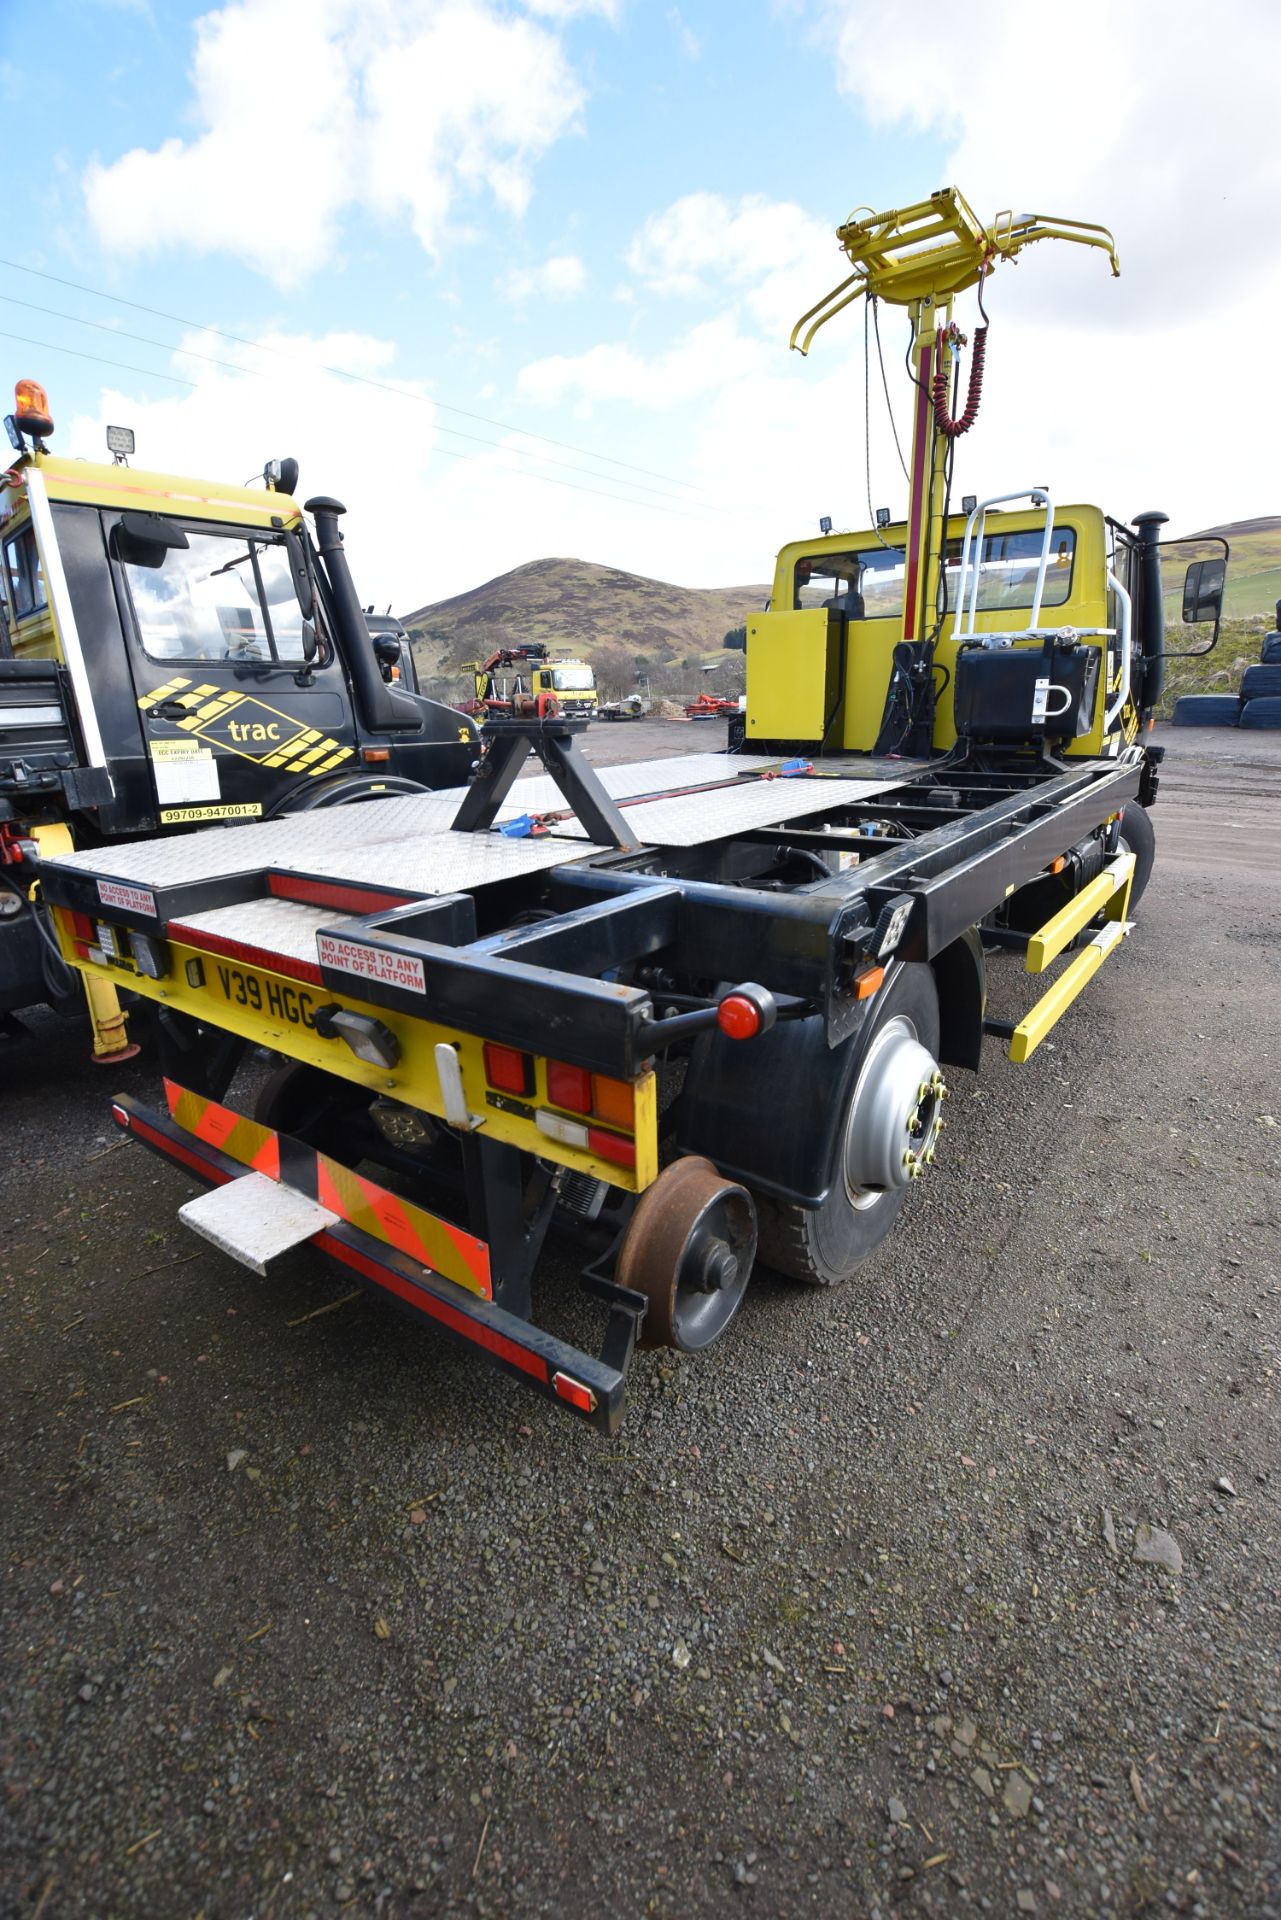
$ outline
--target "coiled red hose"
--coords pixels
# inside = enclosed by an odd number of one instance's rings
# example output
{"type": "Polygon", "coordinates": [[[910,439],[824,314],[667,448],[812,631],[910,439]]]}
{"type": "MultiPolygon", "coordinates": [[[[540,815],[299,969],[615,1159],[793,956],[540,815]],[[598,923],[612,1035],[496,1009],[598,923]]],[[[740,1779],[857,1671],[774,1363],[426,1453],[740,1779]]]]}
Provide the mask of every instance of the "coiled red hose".
{"type": "Polygon", "coordinates": [[[943,352],[948,329],[938,328],[936,339],[936,367],[932,384],[933,409],[938,429],[950,439],[965,433],[973,424],[979,410],[983,379],[988,326],[984,325],[975,330],[967,400],[964,409],[958,418],[953,419],[948,412],[948,372],[943,352]]]}

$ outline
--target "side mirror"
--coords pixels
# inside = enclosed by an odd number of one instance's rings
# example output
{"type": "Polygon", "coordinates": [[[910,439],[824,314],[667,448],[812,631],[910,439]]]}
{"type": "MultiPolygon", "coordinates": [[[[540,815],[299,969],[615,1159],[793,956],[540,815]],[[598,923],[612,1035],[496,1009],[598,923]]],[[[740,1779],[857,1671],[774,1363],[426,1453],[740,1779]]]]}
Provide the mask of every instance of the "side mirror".
{"type": "Polygon", "coordinates": [[[301,624],[300,632],[303,657],[306,663],[311,664],[317,657],[319,646],[317,631],[315,626],[311,620],[305,618],[301,624]]]}
{"type": "Polygon", "coordinates": [[[286,550],[296,599],[305,623],[310,621],[315,611],[315,585],[307,559],[303,538],[297,531],[287,530],[284,536],[286,550]]]}
{"type": "Polygon", "coordinates": [[[1217,622],[1221,610],[1226,574],[1226,562],[1220,556],[1191,563],[1185,575],[1182,602],[1182,619],[1185,624],[1217,622]]]}

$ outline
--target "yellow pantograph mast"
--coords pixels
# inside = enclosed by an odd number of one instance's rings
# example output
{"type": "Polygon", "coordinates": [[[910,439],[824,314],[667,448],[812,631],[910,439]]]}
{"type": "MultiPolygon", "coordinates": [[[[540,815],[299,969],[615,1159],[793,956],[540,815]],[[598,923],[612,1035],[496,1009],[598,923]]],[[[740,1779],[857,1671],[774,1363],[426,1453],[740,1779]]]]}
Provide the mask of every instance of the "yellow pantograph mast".
{"type": "Polygon", "coordinates": [[[1107,228],[1056,216],[1002,212],[987,227],[980,223],[956,188],[947,188],[912,206],[879,214],[860,208],[836,233],[855,271],[801,317],[792,332],[791,345],[805,355],[820,327],[863,295],[908,308],[913,326],[912,367],[916,387],[911,444],[903,638],[911,642],[925,638],[931,572],[942,562],[946,456],[949,437],[966,430],[977,411],[987,327],[976,332],[969,400],[955,421],[947,413],[955,346],[960,342],[951,320],[954,296],[981,283],[1001,260],[1014,260],[1025,246],[1049,238],[1105,249],[1115,277],[1120,270],[1113,238],[1107,228]]]}

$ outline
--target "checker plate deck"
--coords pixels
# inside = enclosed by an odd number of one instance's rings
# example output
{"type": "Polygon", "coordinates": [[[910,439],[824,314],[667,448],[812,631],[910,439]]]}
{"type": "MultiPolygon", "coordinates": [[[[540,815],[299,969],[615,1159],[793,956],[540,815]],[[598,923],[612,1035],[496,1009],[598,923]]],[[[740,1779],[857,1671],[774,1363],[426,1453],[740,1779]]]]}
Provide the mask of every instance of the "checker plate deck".
{"type": "Polygon", "coordinates": [[[266,898],[228,907],[214,908],[184,917],[176,926],[199,947],[202,937],[244,948],[253,948],[291,960],[316,964],[316,935],[323,929],[342,932],[349,922],[330,909],[272,898],[266,898]]]}
{"type": "MultiPolygon", "coordinates": [[[[268,871],[390,889],[424,897],[469,891],[589,857],[598,851],[573,817],[551,823],[550,834],[511,839],[495,831],[456,834],[450,830],[465,788],[436,793],[397,795],[330,810],[68,854],[57,863],[95,877],[159,889],[268,871]]],[[[774,826],[866,798],[900,782],[916,770],[912,762],[844,762],[837,771],[813,777],[760,779],[761,761],[711,753],[680,755],[595,769],[642,845],[691,847],[757,827],[774,826]],[[845,778],[856,769],[876,777],[845,778]]],[[[296,960],[315,960],[315,934],[321,926],[341,926],[350,912],[268,898],[181,915],[182,927],[296,960]]],[[[568,805],[552,778],[542,773],[516,782],[498,817],[563,810],[568,805]]]]}

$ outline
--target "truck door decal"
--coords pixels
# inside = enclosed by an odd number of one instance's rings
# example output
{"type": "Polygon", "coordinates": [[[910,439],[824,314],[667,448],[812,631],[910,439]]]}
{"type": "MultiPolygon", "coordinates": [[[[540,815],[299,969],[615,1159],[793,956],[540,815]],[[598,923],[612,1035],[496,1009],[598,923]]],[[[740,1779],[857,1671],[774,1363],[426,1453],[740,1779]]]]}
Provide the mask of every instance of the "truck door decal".
{"type": "MultiPolygon", "coordinates": [[[[253,695],[222,689],[209,682],[194,684],[189,677],[176,676],[137,699],[143,713],[165,703],[185,710],[185,716],[173,722],[180,732],[201,742],[215,753],[228,752],[261,765],[314,776],[328,773],[352,756],[355,750],[253,695]]],[[[153,766],[157,759],[156,748],[167,744],[162,739],[152,742],[153,766]]]]}

